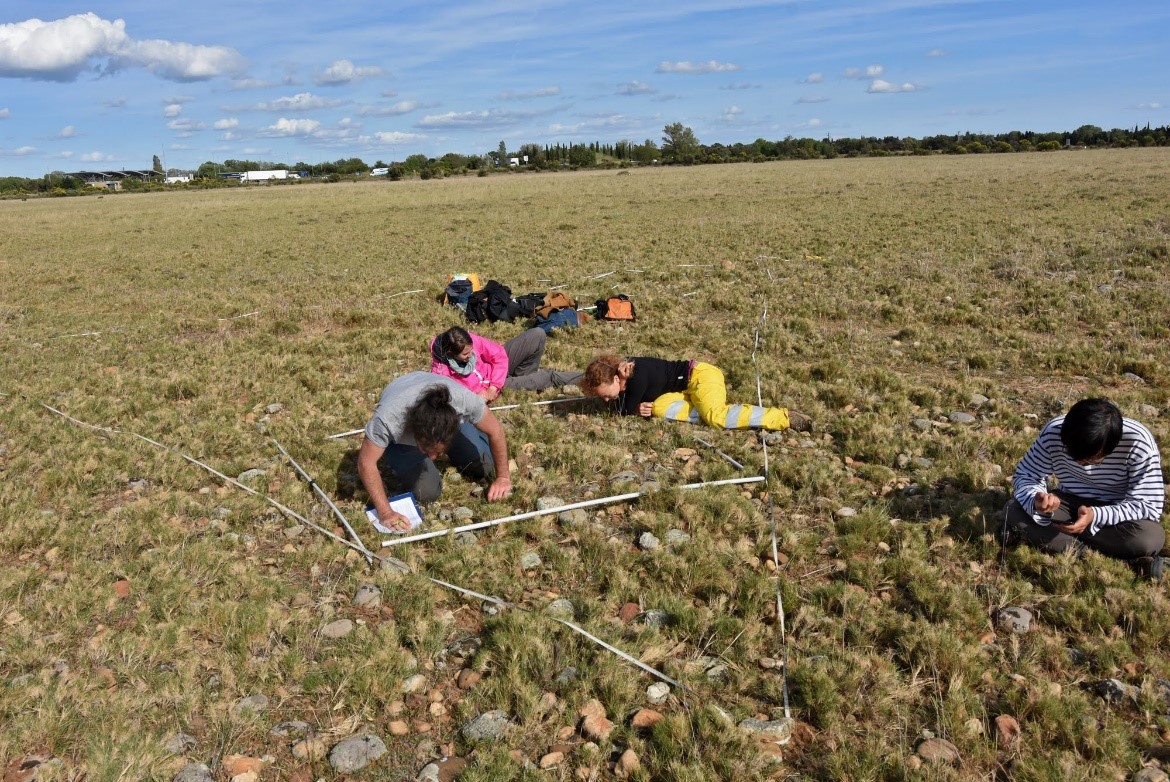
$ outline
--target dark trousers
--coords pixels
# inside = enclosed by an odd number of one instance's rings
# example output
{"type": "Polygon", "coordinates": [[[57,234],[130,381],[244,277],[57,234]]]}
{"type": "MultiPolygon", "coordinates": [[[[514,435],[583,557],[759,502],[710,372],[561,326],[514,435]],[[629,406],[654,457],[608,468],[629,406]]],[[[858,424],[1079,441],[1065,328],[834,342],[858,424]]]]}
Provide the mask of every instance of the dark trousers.
{"type": "MultiPolygon", "coordinates": [[[[1106,556],[1118,559],[1129,560],[1158,554],[1165,543],[1165,532],[1159,520],[1130,521],[1103,527],[1094,535],[1087,529],[1078,535],[1067,534],[1054,525],[1043,525],[1036,523],[1014,497],[1006,507],[1006,523],[1009,529],[1015,529],[1025,541],[1037,548],[1052,553],[1059,553],[1083,546],[1094,550],[1106,556]]],[[[1105,502],[1084,498],[1064,492],[1053,492],[1075,509],[1079,505],[1099,506],[1105,502]]]]}
{"type": "MultiPolygon", "coordinates": [[[[431,459],[427,457],[417,447],[394,443],[386,449],[379,461],[379,466],[387,468],[405,490],[413,493],[418,502],[427,503],[436,500],[442,493],[442,474],[431,459]]],[[[470,423],[462,423],[447,452],[448,461],[465,477],[474,481],[495,479],[495,467],[486,435],[470,423]]]]}
{"type": "Polygon", "coordinates": [[[504,348],[509,360],[509,369],[505,384],[505,388],[535,391],[577,383],[582,378],[582,373],[539,369],[547,338],[547,333],[541,329],[534,327],[523,332],[505,343],[504,348]]]}

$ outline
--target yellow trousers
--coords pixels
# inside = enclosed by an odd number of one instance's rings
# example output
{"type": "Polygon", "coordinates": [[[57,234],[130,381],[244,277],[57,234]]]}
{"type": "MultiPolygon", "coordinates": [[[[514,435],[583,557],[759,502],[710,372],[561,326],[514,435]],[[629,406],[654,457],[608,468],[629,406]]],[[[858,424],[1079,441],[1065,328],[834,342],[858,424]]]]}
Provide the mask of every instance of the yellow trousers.
{"type": "Polygon", "coordinates": [[[769,408],[752,405],[728,404],[724,374],[719,368],[706,363],[695,362],[686,391],[663,394],[653,401],[652,416],[670,420],[705,424],[712,427],[730,429],[755,428],[777,431],[789,428],[789,419],[787,410],[783,408],[769,408]]]}

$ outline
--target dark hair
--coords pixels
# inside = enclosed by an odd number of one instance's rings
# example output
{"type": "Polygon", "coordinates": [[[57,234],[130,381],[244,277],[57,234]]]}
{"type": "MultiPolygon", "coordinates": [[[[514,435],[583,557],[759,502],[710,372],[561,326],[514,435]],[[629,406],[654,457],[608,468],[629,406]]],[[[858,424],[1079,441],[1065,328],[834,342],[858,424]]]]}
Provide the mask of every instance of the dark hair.
{"type": "Polygon", "coordinates": [[[449,389],[442,385],[435,385],[427,388],[406,413],[405,428],[411,433],[418,444],[423,447],[441,444],[449,444],[454,438],[460,423],[458,415],[451,404],[451,397],[449,389]]]}
{"type": "Polygon", "coordinates": [[[1065,415],[1061,431],[1061,439],[1067,453],[1074,460],[1090,459],[1099,455],[1109,455],[1121,440],[1123,423],[1122,415],[1118,407],[1107,399],[1091,398],[1076,402],[1065,415]]]}
{"type": "Polygon", "coordinates": [[[584,394],[590,396],[596,396],[598,387],[611,382],[619,375],[619,368],[623,359],[613,354],[600,354],[587,367],[578,385],[584,394]]]}
{"type": "Polygon", "coordinates": [[[471,335],[467,330],[459,326],[453,326],[446,331],[438,335],[435,340],[435,352],[438,358],[453,358],[459,355],[467,346],[472,344],[471,335]]]}

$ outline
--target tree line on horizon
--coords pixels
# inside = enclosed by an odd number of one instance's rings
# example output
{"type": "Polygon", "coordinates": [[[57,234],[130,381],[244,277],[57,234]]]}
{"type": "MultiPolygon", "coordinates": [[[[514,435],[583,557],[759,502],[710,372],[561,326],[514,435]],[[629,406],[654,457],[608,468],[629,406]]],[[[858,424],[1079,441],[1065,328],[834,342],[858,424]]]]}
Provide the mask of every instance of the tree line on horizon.
{"type": "MultiPolygon", "coordinates": [[[[644,165],[685,165],[912,155],[1009,153],[1068,149],[1170,146],[1170,126],[1105,129],[1085,124],[1073,131],[1055,132],[1013,131],[997,134],[969,133],[932,135],[920,139],[912,137],[800,138],[790,136],[774,141],[758,138],[750,143],[702,144],[691,129],[678,122],[666,125],[660,142],[622,140],[615,143],[600,142],[546,145],[527,143],[510,153],[504,140],[496,149],[482,155],[449,153],[435,159],[418,153],[388,164],[379,159],[371,167],[358,157],[309,164],[300,160],[292,165],[278,162],[228,159],[220,163],[208,161],[193,170],[169,169],[166,176],[191,175],[201,186],[237,184],[236,180],[224,179],[222,174],[284,169],[308,178],[335,181],[369,175],[375,171],[392,181],[410,177],[425,179],[475,173],[485,177],[491,170],[514,169],[539,171],[601,167],[611,168],[644,165]]],[[[27,194],[69,195],[90,190],[81,179],[56,170],[40,178],[0,177],[0,195],[27,194]]],[[[161,185],[154,182],[124,180],[125,189],[150,189],[161,185]]],[[[157,154],[153,159],[153,170],[162,177],[163,173],[157,154]]]]}

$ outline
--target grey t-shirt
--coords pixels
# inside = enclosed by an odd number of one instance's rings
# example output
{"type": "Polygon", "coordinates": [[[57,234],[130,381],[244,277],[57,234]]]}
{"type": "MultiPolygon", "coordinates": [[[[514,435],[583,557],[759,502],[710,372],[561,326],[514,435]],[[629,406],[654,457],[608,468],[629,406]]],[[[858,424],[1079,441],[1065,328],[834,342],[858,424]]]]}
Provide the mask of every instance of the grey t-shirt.
{"type": "Polygon", "coordinates": [[[414,436],[405,429],[406,413],[428,389],[436,385],[442,385],[449,389],[452,406],[462,422],[477,424],[483,416],[486,406],[483,399],[450,378],[420,371],[407,374],[393,380],[383,391],[373,415],[365,429],[365,436],[377,446],[385,448],[394,443],[406,445],[417,445],[414,436]]]}

